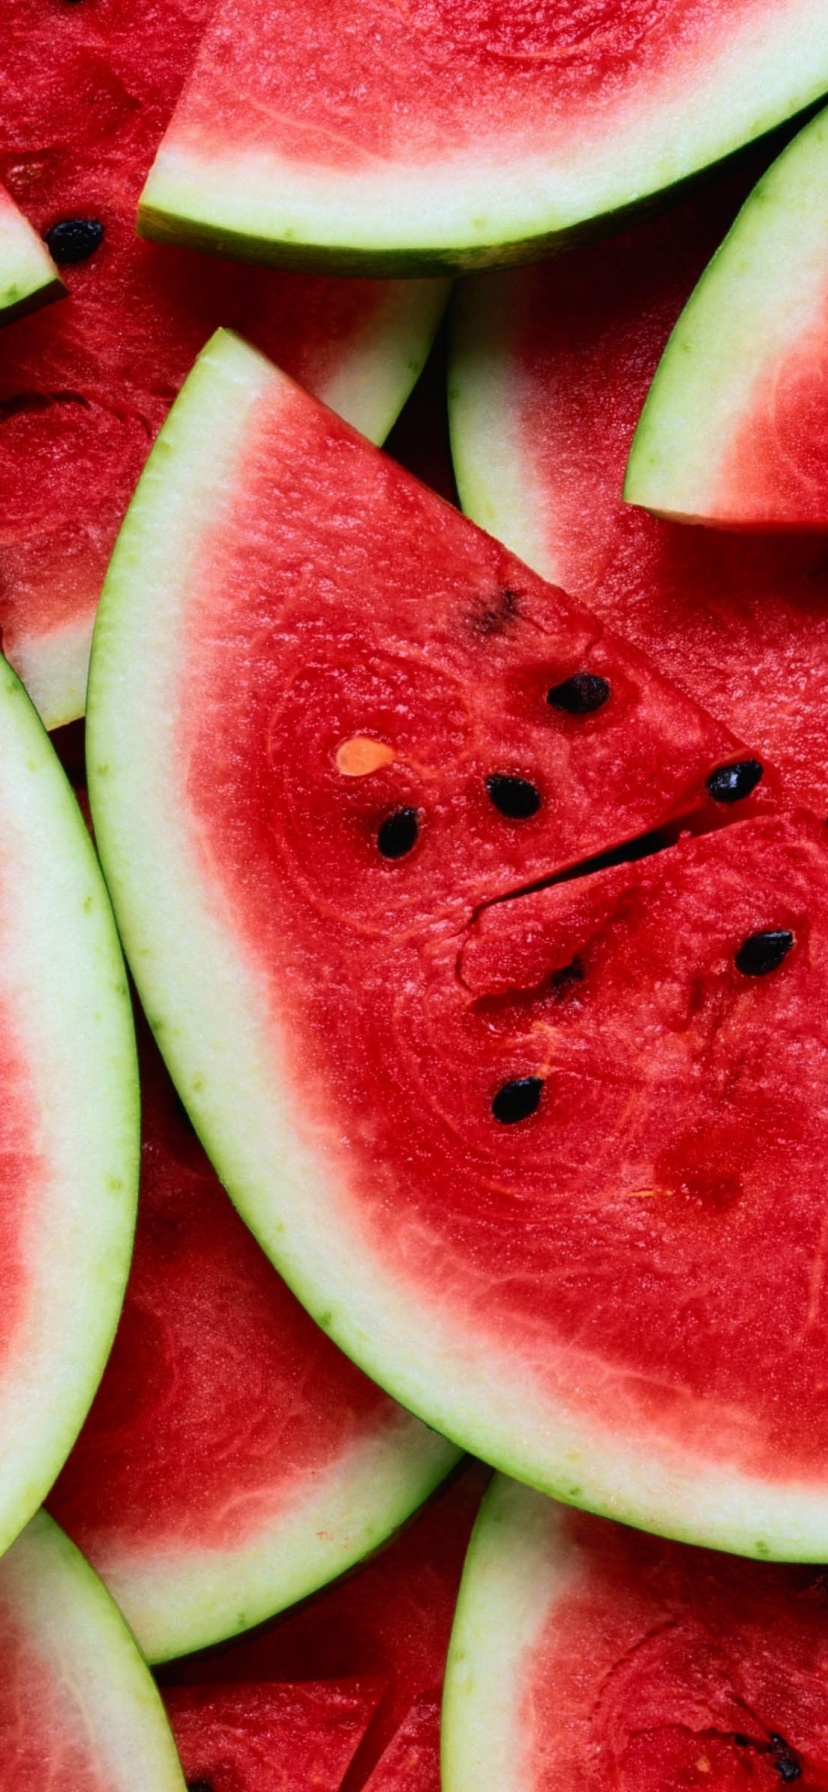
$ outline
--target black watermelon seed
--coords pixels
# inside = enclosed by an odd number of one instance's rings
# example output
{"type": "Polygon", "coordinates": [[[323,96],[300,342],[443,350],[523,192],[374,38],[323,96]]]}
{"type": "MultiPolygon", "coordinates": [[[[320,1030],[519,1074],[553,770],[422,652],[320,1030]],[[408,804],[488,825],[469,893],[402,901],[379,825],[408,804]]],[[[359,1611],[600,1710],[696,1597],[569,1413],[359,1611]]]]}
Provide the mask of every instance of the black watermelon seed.
{"type": "Polygon", "coordinates": [[[738,970],[748,976],[762,976],[777,969],[794,945],[794,934],[788,930],[767,930],[752,934],[744,940],[735,955],[735,962],[738,970]]]}
{"type": "Polygon", "coordinates": [[[602,707],[610,697],[611,689],[609,682],[600,675],[580,671],[548,690],[546,700],[548,704],[571,715],[581,716],[593,713],[602,707]]]}
{"type": "Polygon", "coordinates": [[[494,773],[487,777],[486,786],[490,799],[499,812],[508,818],[517,820],[529,818],[539,810],[541,802],[540,792],[530,781],[516,776],[494,773]]]}
{"type": "Polygon", "coordinates": [[[384,857],[393,860],[403,857],[411,851],[418,839],[419,825],[416,810],[410,806],[391,813],[380,825],[377,836],[377,845],[380,852],[384,857]]]}
{"type": "Polygon", "coordinates": [[[96,219],[73,218],[61,220],[46,232],[45,241],[54,261],[59,265],[74,265],[89,259],[102,243],[105,233],[103,224],[96,219]]]}
{"type": "Polygon", "coordinates": [[[731,804],[742,800],[752,792],[763,776],[763,766],[758,760],[750,759],[716,768],[706,779],[706,787],[711,798],[716,802],[722,804],[731,804]]]}
{"type": "Polygon", "coordinates": [[[531,1116],[538,1108],[543,1088],[543,1080],[536,1077],[526,1077],[503,1084],[492,1100],[492,1114],[502,1124],[514,1124],[531,1116]]]}

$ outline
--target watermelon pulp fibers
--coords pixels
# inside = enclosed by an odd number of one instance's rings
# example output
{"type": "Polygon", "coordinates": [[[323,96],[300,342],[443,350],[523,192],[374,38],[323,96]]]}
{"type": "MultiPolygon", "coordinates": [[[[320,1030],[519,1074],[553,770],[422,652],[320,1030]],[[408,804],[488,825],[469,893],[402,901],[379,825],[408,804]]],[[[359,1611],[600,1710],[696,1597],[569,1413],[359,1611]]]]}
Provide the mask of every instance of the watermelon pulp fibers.
{"type": "Polygon", "coordinates": [[[777,1792],[782,1783],[823,1789],[828,1783],[825,1638],[826,1590],[824,1571],[749,1563],[664,1542],[564,1508],[497,1477],[483,1506],[469,1552],[453,1631],[443,1715],[443,1787],[449,1792],[688,1792],[708,1785],[726,1792],[777,1792]]]}
{"type": "Polygon", "coordinates": [[[380,1689],[367,1683],[328,1683],[285,1685],[247,1684],[168,1688],[163,1696],[188,1786],[209,1786],[212,1792],[322,1792],[339,1792],[345,1774],[378,1700],[380,1689]]]}
{"type": "Polygon", "coordinates": [[[738,527],[828,527],[828,478],[824,469],[828,418],[828,212],[824,200],[828,155],[828,114],[822,113],[798,136],[754,190],[681,315],[662,358],[633,442],[625,486],[627,499],[676,518],[738,527]]]}
{"type": "Polygon", "coordinates": [[[139,1227],[124,1312],[99,1391],[75,1449],[49,1498],[50,1509],[105,1578],[148,1659],[159,1660],[200,1647],[255,1624],[335,1576],[384,1540],[453,1465],[457,1453],[393,1405],[317,1328],[273,1270],[229,1203],[194,1135],[145,1028],[141,1030],[143,1141],[139,1227]]]}
{"type": "Polygon", "coordinates": [[[440,1792],[439,1740],[440,1736],[440,1702],[435,1692],[421,1695],[415,1702],[366,1783],[365,1792],[440,1792]]]}
{"type": "Polygon", "coordinates": [[[250,272],[175,250],[162,253],[135,239],[134,218],[138,192],[203,28],[209,0],[150,1],[137,28],[133,0],[104,0],[98,5],[47,4],[45,0],[6,0],[4,21],[0,172],[40,232],[81,221],[80,259],[61,263],[70,297],[63,305],[15,327],[0,346],[0,625],[8,653],[50,727],[83,713],[91,624],[109,554],[146,453],[195,355],[218,323],[234,323],[371,435],[384,436],[421,367],[446,294],[445,284],[342,282],[250,272]]]}
{"type": "Polygon", "coordinates": [[[557,579],[651,656],[669,677],[750,740],[777,765],[786,799],[828,814],[828,739],[824,693],[828,670],[828,546],[825,539],[752,537],[661,522],[620,501],[628,450],[653,373],[677,315],[745,196],[741,179],[627,234],[548,267],[503,274],[467,284],[456,326],[451,385],[452,437],[460,495],[467,511],[547,576],[557,579]]]}
{"type": "Polygon", "coordinates": [[[300,1],[223,0],[211,16],[192,74],[143,193],[138,222],[145,233],[296,267],[359,272],[430,272],[535,256],[603,214],[625,210],[749,141],[821,95],[828,86],[828,42],[823,11],[815,0],[790,0],[783,13],[771,0],[597,0],[569,0],[565,6],[529,7],[520,0],[404,0],[326,0],[309,11],[300,1]]]}

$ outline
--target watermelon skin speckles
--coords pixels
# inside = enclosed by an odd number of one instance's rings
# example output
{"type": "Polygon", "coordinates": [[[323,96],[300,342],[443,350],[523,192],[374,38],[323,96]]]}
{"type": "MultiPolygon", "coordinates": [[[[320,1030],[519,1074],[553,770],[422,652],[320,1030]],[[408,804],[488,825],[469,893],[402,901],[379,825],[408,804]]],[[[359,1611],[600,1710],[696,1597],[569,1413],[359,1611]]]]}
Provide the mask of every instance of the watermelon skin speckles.
{"type": "Polygon", "coordinates": [[[828,546],[825,537],[763,536],[686,527],[660,520],[620,500],[625,466],[646,393],[677,316],[745,198],[746,182],[741,179],[608,243],[597,244],[553,266],[499,274],[465,286],[455,329],[451,387],[452,445],[463,506],[476,521],[502,538],[545,576],[555,579],[651,656],[670,678],[741,733],[778,766],[786,799],[828,814],[828,735],[824,697],[828,670],[828,546]]]}
{"type": "Polygon", "coordinates": [[[64,289],[57,269],[42,242],[4,188],[0,186],[0,324],[6,323],[60,295],[64,289]]]}
{"type": "Polygon", "coordinates": [[[534,257],[603,216],[621,212],[726,155],[816,99],[828,88],[828,49],[824,14],[815,0],[791,0],[782,13],[772,0],[681,0],[681,4],[583,0],[543,9],[512,0],[468,6],[453,0],[362,0],[358,7],[334,0],[307,10],[299,0],[284,0],[276,10],[264,0],[223,0],[207,29],[190,79],[142,195],[139,223],[145,234],[293,267],[368,273],[430,273],[534,257]]]}
{"type": "Polygon", "coordinates": [[[377,1704],[382,1688],[363,1683],[320,1683],[184,1686],[166,1689],[163,1696],[188,1786],[207,1784],[213,1792],[322,1792],[339,1792],[349,1764],[377,1704]]]}
{"type": "Polygon", "coordinates": [[[822,1571],[747,1563],[662,1542],[557,1505],[498,1476],[487,1497],[470,1547],[453,1632],[443,1712],[443,1792],[607,1792],[620,1786],[643,1792],[708,1785],[773,1792],[786,1782],[821,1788],[828,1780],[828,1740],[825,1723],[825,1583],[822,1571]]]}
{"type": "Polygon", "coordinates": [[[828,528],[828,477],[825,470],[828,435],[828,208],[824,202],[828,166],[828,114],[822,112],[794,141],[756,187],[681,315],[662,358],[632,445],[625,484],[625,499],[679,520],[742,528],[828,528]]]}

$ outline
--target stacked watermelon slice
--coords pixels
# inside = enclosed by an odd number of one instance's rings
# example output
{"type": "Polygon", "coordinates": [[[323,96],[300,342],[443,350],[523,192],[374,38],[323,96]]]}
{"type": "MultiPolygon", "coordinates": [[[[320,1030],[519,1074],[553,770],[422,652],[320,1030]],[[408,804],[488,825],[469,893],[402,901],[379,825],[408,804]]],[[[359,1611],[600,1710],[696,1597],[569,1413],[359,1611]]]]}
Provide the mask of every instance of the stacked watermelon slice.
{"type": "Polygon", "coordinates": [[[828,1000],[828,427],[826,124],[828,36],[823,0],[585,0],[538,8],[516,0],[171,0],[6,0],[0,114],[0,794],[1,1271],[0,1384],[0,1787],[232,1792],[663,1792],[694,1786],[828,1786],[826,1683],[828,1000]],[[453,316],[420,379],[455,274],[453,316]]]}

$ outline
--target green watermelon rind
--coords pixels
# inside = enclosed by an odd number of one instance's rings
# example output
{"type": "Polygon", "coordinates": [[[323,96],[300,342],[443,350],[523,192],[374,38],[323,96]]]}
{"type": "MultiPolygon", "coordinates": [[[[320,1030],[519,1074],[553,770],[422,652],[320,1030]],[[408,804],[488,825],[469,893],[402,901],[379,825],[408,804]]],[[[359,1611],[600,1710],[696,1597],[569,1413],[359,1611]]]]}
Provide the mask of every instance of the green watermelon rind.
{"type": "MultiPolygon", "coordinates": [[[[36,1665],[45,1677],[51,1670],[64,1698],[73,1694],[78,1704],[78,1739],[92,1750],[101,1770],[99,1784],[114,1792],[185,1792],[185,1784],[175,1745],[158,1689],[124,1620],[106,1588],[71,1541],[45,1512],[38,1512],[0,1562],[0,1610],[9,1615],[28,1652],[30,1679],[36,1665]]],[[[57,1759],[61,1739],[55,1715],[54,1754],[57,1759]]],[[[21,1717],[22,1745],[26,1744],[25,1711],[21,1717]]]]}
{"type": "Polygon", "coordinates": [[[446,1668],[441,1718],[441,1792],[530,1792],[532,1782],[526,1775],[527,1719],[522,1697],[529,1680],[533,1657],[557,1598],[569,1587],[579,1568],[579,1551],[567,1535],[557,1503],[501,1474],[495,1476],[485,1496],[468,1547],[455,1611],[446,1668]]]}
{"type": "Polygon", "coordinates": [[[695,97],[690,79],[663,103],[652,100],[653,126],[645,103],[633,109],[579,158],[519,155],[492,130],[476,153],[447,151],[443,159],[362,157],[359,172],[327,168],[268,152],[209,149],[201,159],[186,143],[176,144],[176,115],[160,148],[139,202],[138,229],[146,237],[289,268],[344,274],[421,276],[509,264],[545,255],[599,229],[618,228],[640,208],[671,197],[685,185],[812,106],[828,91],[828,33],[820,0],[798,0],[795,23],[789,6],[772,22],[747,20],[714,65],[699,65],[695,97]]]}
{"type": "Polygon", "coordinates": [[[4,190],[0,187],[0,325],[4,325],[62,295],[66,289],[57,269],[40,237],[4,190]]]}
{"type": "Polygon", "coordinates": [[[205,349],[172,412],[141,480],[111,563],[93,644],[88,731],[90,792],[100,849],[127,953],[151,1024],[183,1100],[229,1193],[272,1261],[322,1328],[404,1407],[485,1461],[557,1498],[656,1532],[750,1556],[818,1560],[828,1554],[828,1504],[820,1488],[777,1486],[683,1455],[675,1443],[661,1453],[549,1406],[527,1369],[505,1364],[495,1350],[393,1277],[386,1264],[370,1259],[359,1221],[349,1211],[347,1192],[323,1167],[293,1121],[293,1090],[279,1067],[279,1034],[261,1013],[261,987],[214,889],[200,887],[201,862],[186,840],[184,769],[176,760],[176,664],[184,580],[197,555],[202,527],[215,530],[258,398],[281,380],[292,405],[294,386],[238,339],[220,332],[205,349]]]}
{"type": "MultiPolygon", "coordinates": [[[[271,1618],[345,1573],[385,1544],[435,1490],[460,1459],[459,1450],[402,1412],[398,1424],[367,1438],[333,1464],[330,1472],[316,1470],[301,1502],[291,1503],[292,1488],[288,1487],[285,1507],[237,1546],[195,1548],[161,1543],[154,1549],[125,1552],[116,1531],[93,1551],[95,1562],[149,1661],[160,1663],[228,1639],[271,1618]]],[[[238,1503],[243,1517],[247,1484],[241,1481],[238,1503]]]]}
{"type": "Polygon", "coordinates": [[[828,178],[828,111],[822,111],[798,134],[754,188],[691,295],[671,333],[651,385],[631,447],[623,490],[626,501],[680,522],[763,523],[747,511],[728,514],[724,499],[717,496],[717,479],[737,433],[749,418],[752,393],[773,374],[774,365],[801,342],[806,357],[809,334],[823,334],[828,262],[828,209],[824,200],[828,178]]]}
{"type": "Polygon", "coordinates": [[[32,1075],[46,1174],[42,1202],[22,1236],[31,1278],[25,1313],[14,1331],[0,1381],[0,1553],[39,1507],[77,1436],[102,1374],[119,1316],[131,1255],[138,1187],[139,1111],[135,1044],[124,963],[102,877],[79,807],[27,695],[9,666],[0,659],[0,791],[4,868],[0,891],[8,927],[9,949],[5,965],[0,956],[0,984],[32,1075]]]}

